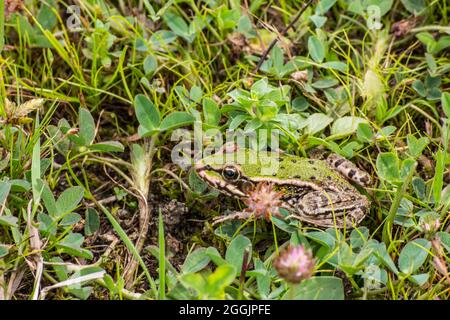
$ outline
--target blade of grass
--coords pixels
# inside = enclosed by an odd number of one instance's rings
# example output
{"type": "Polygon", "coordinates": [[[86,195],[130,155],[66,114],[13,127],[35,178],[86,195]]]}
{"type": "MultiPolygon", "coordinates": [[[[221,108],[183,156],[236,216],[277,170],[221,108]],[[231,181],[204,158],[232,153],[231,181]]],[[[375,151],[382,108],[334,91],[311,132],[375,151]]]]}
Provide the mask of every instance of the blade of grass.
{"type": "Polygon", "coordinates": [[[162,216],[161,209],[159,211],[158,238],[159,246],[159,299],[161,300],[165,300],[165,241],[164,228],[164,224],[162,216]]]}
{"type": "Polygon", "coordinates": [[[4,29],[5,11],[5,5],[4,1],[0,1],[0,54],[3,50],[4,44],[4,29]]]}
{"type": "Polygon", "coordinates": [[[149,271],[145,264],[132,242],[127,235],[120,225],[116,220],[112,214],[108,210],[108,209],[101,204],[92,196],[92,200],[100,209],[104,213],[114,229],[124,243],[127,248],[132,254],[139,263],[143,270],[147,278],[154,296],[154,297],[158,297],[158,291],[154,280],[151,276],[149,271]]]}
{"type": "Polygon", "coordinates": [[[158,292],[156,284],[149,271],[136,248],[125,232],[115,218],[109,211],[109,210],[100,203],[97,200],[92,194],[88,188],[82,184],[82,182],[78,179],[71,166],[66,167],[77,184],[85,188],[86,198],[92,200],[103,213],[104,213],[114,229],[127,248],[132,254],[135,259],[136,259],[143,270],[146,277],[148,281],[154,297],[158,297],[158,292]]]}

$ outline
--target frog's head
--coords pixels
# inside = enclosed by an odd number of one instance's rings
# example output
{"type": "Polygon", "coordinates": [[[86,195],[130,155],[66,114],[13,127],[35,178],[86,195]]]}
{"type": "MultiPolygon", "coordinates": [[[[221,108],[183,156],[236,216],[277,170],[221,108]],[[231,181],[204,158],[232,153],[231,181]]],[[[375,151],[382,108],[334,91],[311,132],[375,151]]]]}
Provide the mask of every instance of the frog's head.
{"type": "Polygon", "coordinates": [[[247,196],[247,192],[254,187],[254,182],[252,181],[254,177],[260,175],[261,164],[261,158],[257,152],[247,149],[235,150],[237,151],[217,153],[206,157],[197,162],[194,167],[199,177],[211,186],[228,195],[242,198],[247,196]]]}

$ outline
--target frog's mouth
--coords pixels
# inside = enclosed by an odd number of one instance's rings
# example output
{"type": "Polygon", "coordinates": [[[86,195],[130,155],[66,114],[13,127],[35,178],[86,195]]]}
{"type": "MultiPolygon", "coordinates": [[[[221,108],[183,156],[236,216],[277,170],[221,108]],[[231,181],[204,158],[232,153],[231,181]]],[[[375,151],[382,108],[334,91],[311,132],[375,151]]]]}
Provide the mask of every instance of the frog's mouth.
{"type": "Polygon", "coordinates": [[[212,187],[217,189],[222,192],[230,196],[238,197],[239,198],[244,198],[248,196],[244,192],[240,190],[236,183],[229,182],[225,179],[222,176],[221,170],[213,168],[211,165],[205,164],[195,164],[194,168],[199,177],[206,182],[212,187]]]}

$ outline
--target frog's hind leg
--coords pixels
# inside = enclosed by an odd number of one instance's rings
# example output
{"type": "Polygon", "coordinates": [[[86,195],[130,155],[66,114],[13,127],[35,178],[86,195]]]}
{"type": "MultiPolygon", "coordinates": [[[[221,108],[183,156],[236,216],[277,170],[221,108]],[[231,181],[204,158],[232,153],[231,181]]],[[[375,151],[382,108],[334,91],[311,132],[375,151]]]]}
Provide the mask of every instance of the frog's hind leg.
{"type": "Polygon", "coordinates": [[[285,218],[290,219],[296,219],[303,222],[320,227],[329,228],[335,227],[341,229],[343,228],[352,229],[359,225],[362,220],[366,214],[359,208],[347,211],[336,212],[333,214],[320,216],[308,215],[300,213],[301,214],[292,214],[285,218]]]}
{"type": "Polygon", "coordinates": [[[227,221],[234,220],[246,220],[251,218],[255,215],[253,213],[244,211],[240,211],[232,214],[219,216],[213,218],[213,222],[212,224],[213,226],[220,223],[227,221]]]}
{"type": "Polygon", "coordinates": [[[362,170],[350,161],[344,158],[337,154],[333,153],[327,157],[326,162],[335,170],[342,174],[346,178],[350,180],[363,187],[367,187],[371,184],[371,180],[370,176],[366,171],[362,170]]]}
{"type": "Polygon", "coordinates": [[[329,192],[319,191],[311,192],[294,203],[290,203],[292,208],[290,218],[294,218],[307,223],[322,227],[352,228],[359,224],[366,214],[368,207],[367,199],[363,196],[358,196],[351,194],[328,191],[329,192]]]}

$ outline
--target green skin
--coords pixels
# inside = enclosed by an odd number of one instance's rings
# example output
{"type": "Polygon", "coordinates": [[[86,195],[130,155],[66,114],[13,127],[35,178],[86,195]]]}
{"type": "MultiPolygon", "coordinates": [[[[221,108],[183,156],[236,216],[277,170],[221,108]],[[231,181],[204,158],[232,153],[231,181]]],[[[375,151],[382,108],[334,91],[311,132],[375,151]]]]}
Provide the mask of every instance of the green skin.
{"type": "Polygon", "coordinates": [[[205,157],[194,166],[198,175],[211,186],[225,194],[242,199],[247,197],[247,192],[257,184],[261,182],[272,183],[277,191],[282,191],[283,206],[291,212],[293,217],[308,223],[325,227],[337,226],[341,228],[345,226],[350,227],[357,225],[367,213],[369,206],[368,200],[339,173],[331,168],[326,162],[322,160],[303,158],[287,154],[267,153],[260,153],[247,149],[217,154],[205,157]],[[237,171],[236,177],[228,178],[224,173],[224,169],[237,171]]]}

